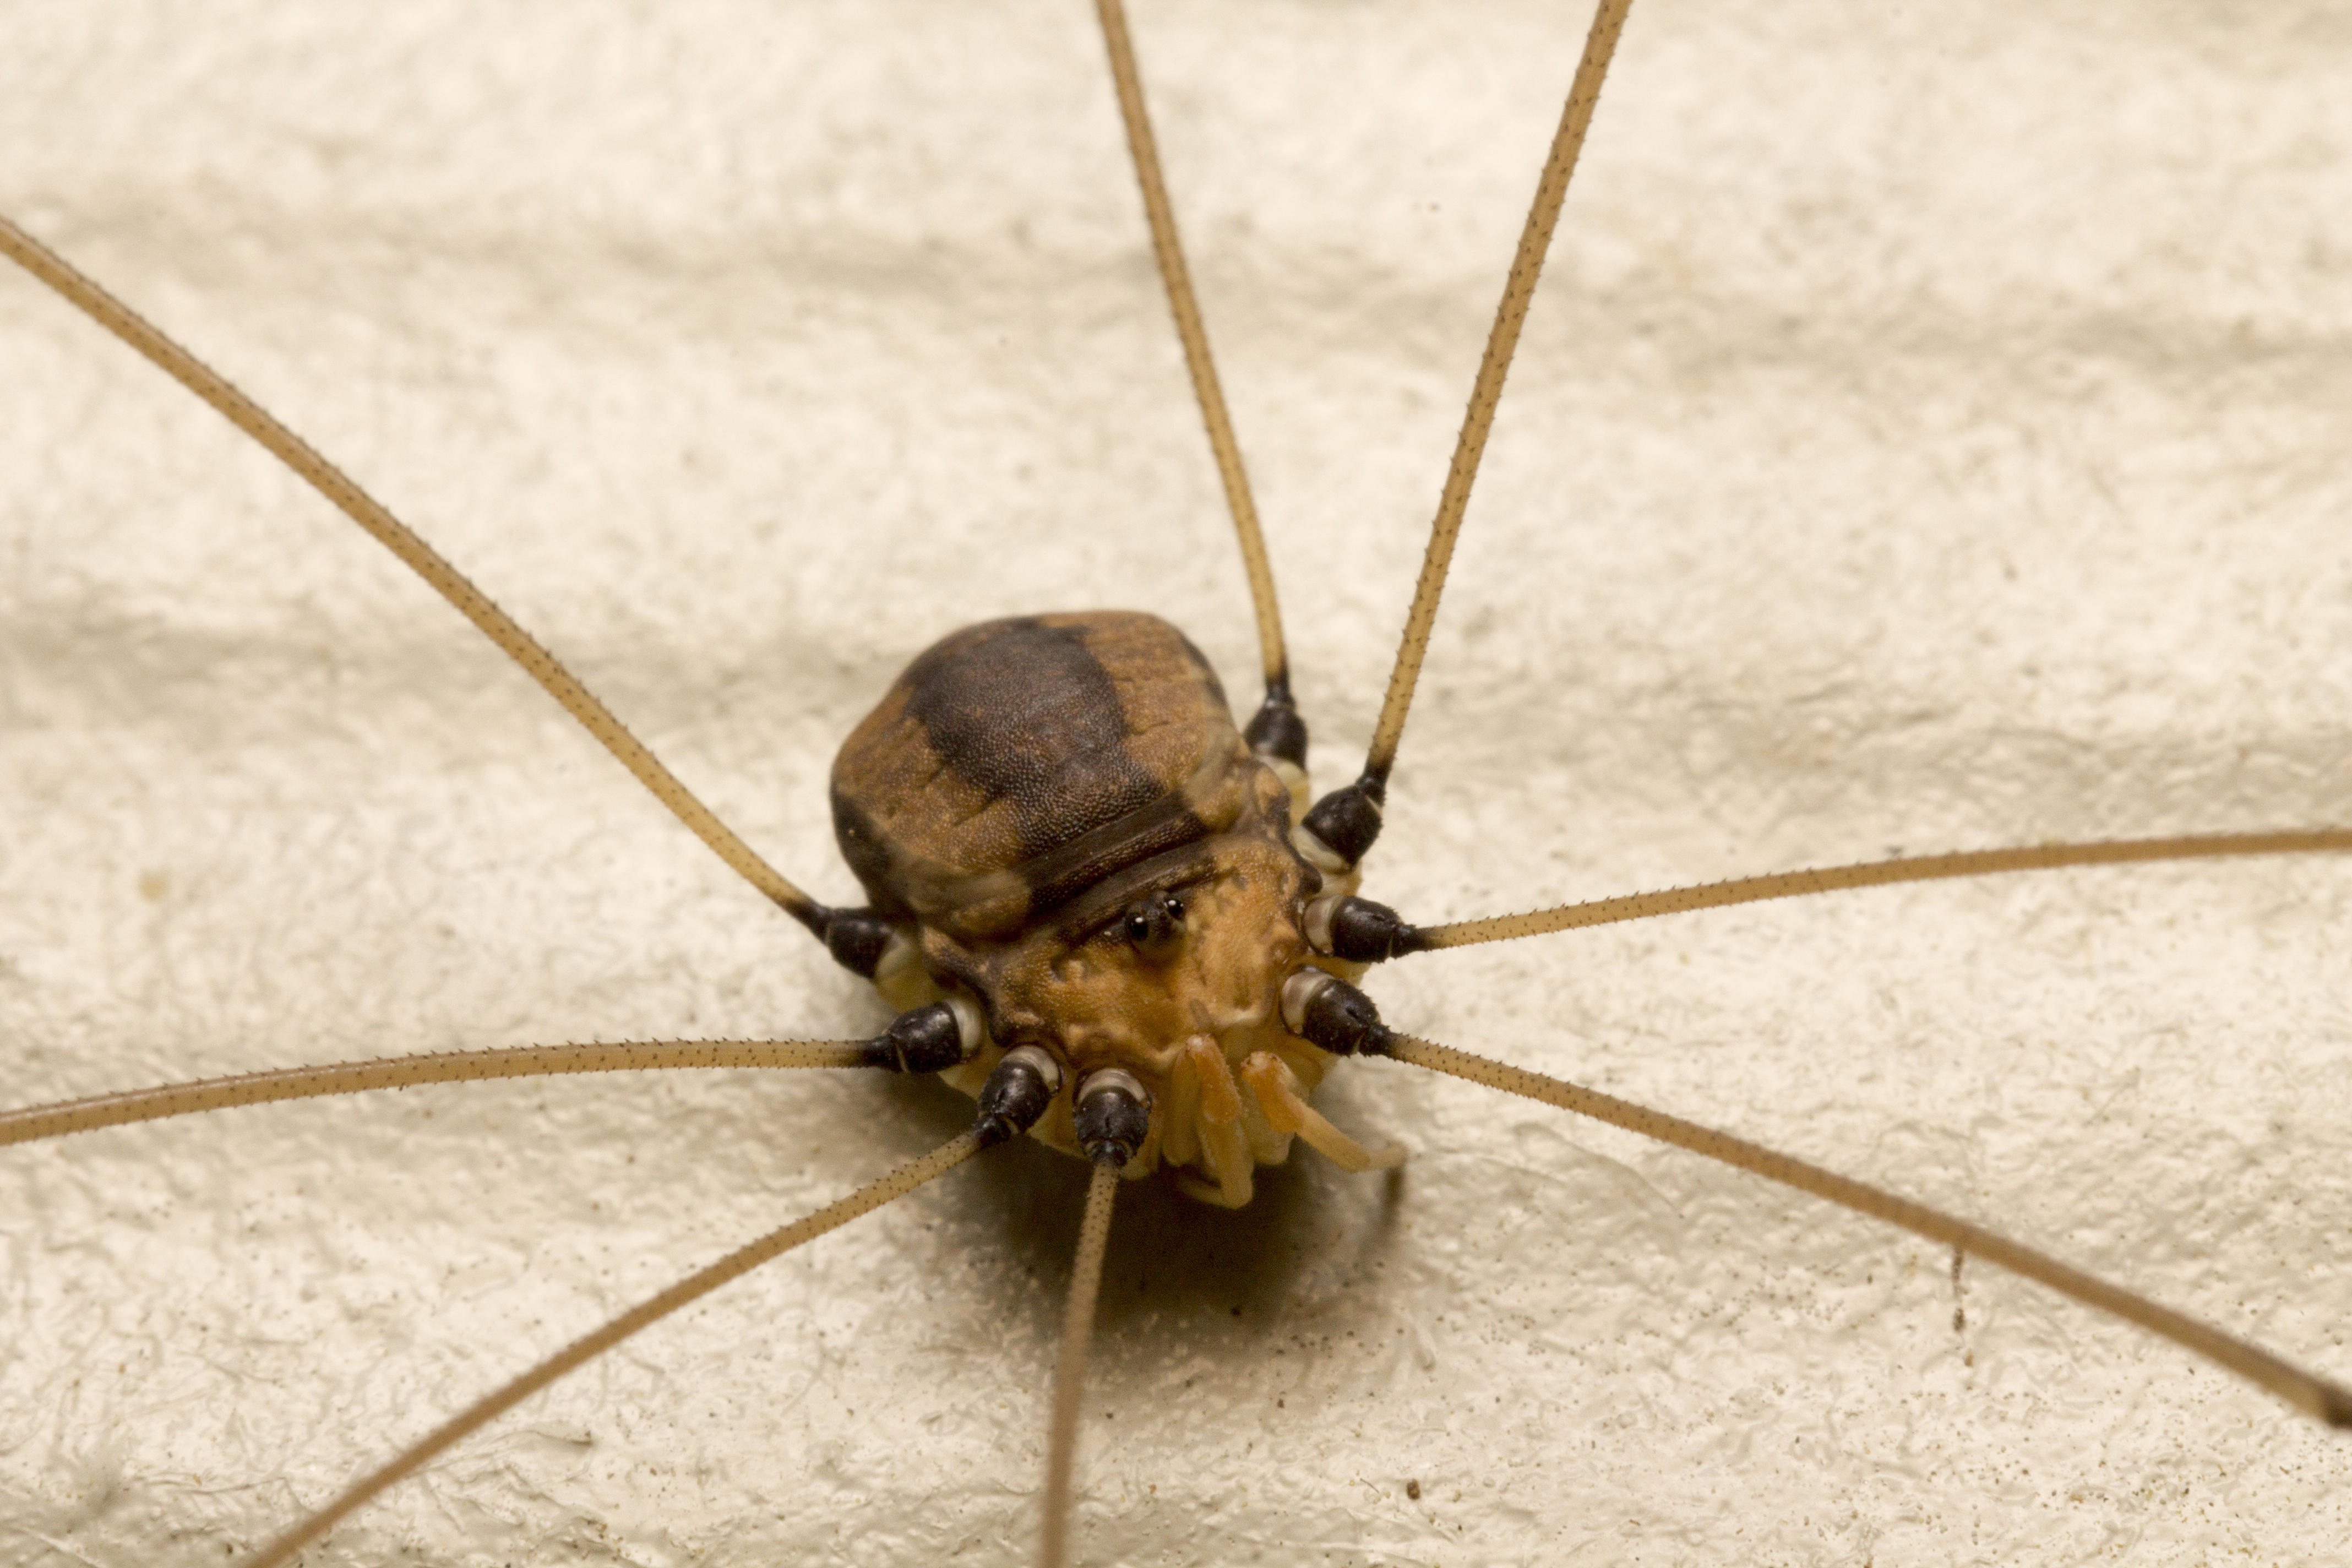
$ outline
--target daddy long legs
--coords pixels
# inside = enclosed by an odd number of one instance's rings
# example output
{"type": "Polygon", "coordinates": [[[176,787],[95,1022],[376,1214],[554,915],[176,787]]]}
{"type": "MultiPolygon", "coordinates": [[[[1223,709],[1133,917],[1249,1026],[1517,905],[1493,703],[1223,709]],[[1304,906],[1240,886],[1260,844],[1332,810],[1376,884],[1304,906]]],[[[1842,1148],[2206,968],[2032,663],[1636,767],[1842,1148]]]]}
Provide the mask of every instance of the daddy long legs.
{"type": "MultiPolygon", "coordinates": [[[[1476,506],[1369,890],[1423,920],[1923,848],[2336,820],[2346,598],[2330,462],[2329,110],[2309,34],[2131,33],[2112,18],[1850,39],[1802,12],[1769,37],[1672,5],[1637,16],[1576,190],[1476,506]]],[[[547,69],[565,37],[344,39],[340,58],[270,24],[192,51],[74,46],[149,139],[52,119],[27,156],[98,159],[7,200],[375,486],[551,641],[774,859],[834,896],[822,801],[830,751],[908,654],[957,622],[1022,608],[1149,601],[1192,631],[1250,701],[1248,628],[1082,14],[971,22],[813,14],[761,58],[751,24],[547,69]]],[[[1974,1268],[1957,1334],[1941,1253],[1556,1119],[1373,1066],[1333,1083],[1332,1111],[1415,1147],[1398,1196],[1308,1167],[1150,1287],[1114,1262],[1085,1462],[1081,1544],[1356,1539],[1391,1554],[1713,1535],[1814,1556],[1987,1540],[2060,1557],[2089,1542],[2330,1541],[2331,1448],[2175,1353],[1974,1268]],[[1506,1421],[1471,1418],[1464,1387],[1542,1392],[1506,1421]]],[[[398,573],[169,388],[22,291],[33,335],[18,386],[20,734],[7,956],[19,1101],[271,1063],[568,1037],[797,1032],[869,1010],[398,573]]],[[[2307,1359],[2332,1344],[2343,1017],[2332,862],[2059,876],[1818,900],[1393,964],[1375,985],[1392,1022],[1604,1084],[1965,1210],[2307,1359]]],[[[47,1226],[13,1265],[28,1289],[13,1514],[145,1561],[286,1513],[383,1449],[389,1431],[736,1240],[926,1144],[956,1108],[883,1086],[788,1082],[559,1085],[272,1110],[113,1135],[21,1168],[47,1226]]],[[[1286,590],[1323,785],[1360,745],[1499,268],[1584,20],[1496,10],[1485,35],[1409,9],[1139,17],[1171,165],[1286,590]]],[[[832,1238],[739,1308],[715,1298],[668,1355],[640,1346],[334,1545],[362,1562],[402,1537],[739,1552],[898,1518],[907,1556],[1020,1528],[1067,1231],[1009,1196],[1073,1176],[1045,1162],[832,1238]]]]}

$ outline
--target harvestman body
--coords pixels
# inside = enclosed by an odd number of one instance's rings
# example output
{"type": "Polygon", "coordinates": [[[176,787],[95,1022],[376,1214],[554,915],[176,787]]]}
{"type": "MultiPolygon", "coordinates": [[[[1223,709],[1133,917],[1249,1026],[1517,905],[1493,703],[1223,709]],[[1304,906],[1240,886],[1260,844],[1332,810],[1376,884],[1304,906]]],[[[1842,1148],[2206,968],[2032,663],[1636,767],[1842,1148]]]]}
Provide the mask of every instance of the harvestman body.
{"type": "MultiPolygon", "coordinates": [[[[1278,641],[1268,646],[1269,701],[1244,741],[1204,666],[1172,629],[1143,617],[1093,616],[992,624],[958,634],[920,659],[844,751],[835,794],[843,847],[873,901],[869,911],[824,910],[784,884],[772,896],[907,1010],[891,1032],[861,1047],[772,1047],[774,1063],[940,1068],[971,1080],[998,1131],[1019,1122],[1096,1157],[1098,1171],[1185,1166],[1192,1190],[1231,1205],[1247,1200],[1249,1169],[1300,1133],[1344,1159],[1372,1160],[1299,1103],[1333,1056],[1368,1050],[1484,1078],[1524,1093],[1609,1113],[1607,1101],[1387,1033],[1353,989],[1318,979],[1407,951],[1797,891],[2041,866],[2345,847],[2331,832],[2067,847],[1879,865],[1438,931],[1420,932],[1349,897],[1355,867],[1370,844],[1404,710],[1396,700],[1365,778],[1292,824],[1304,744],[1292,724],[1278,641]],[[1267,903],[1238,921],[1248,951],[1219,967],[1202,949],[1244,890],[1267,903]],[[995,693],[1047,694],[1033,721],[1004,718],[995,693]],[[1090,1129],[1082,1105],[1108,1107],[1090,1129]],[[1196,1017],[1204,997],[1227,1012],[1196,1017]]],[[[2066,1286],[2181,1338],[2340,1421],[2341,1396],[2242,1348],[2128,1301],[1981,1233],[1644,1112],[1615,1110],[1628,1124],[1694,1143],[2066,1286]]],[[[337,1069],[20,1112],[10,1131],[21,1138],[220,1104],[411,1079],[413,1066],[384,1064],[331,1079],[337,1069]]],[[[450,1076],[654,1064],[659,1053],[609,1048],[563,1063],[560,1049],[456,1068],[450,1076]]],[[[741,846],[677,795],[657,763],[606,739],[730,858],[741,846]]],[[[866,1199],[867,1207],[973,1152],[954,1144],[866,1199]]],[[[1415,654],[1435,608],[1443,559],[1416,604],[1415,654]]],[[[1098,1177],[1088,1227],[1097,1251],[1111,1188],[1098,1177]]],[[[1068,1344],[1083,1345],[1087,1275],[1082,1269],[1068,1344]]],[[[589,700],[558,671],[538,672],[570,702],[589,700]]],[[[1589,62],[1580,99],[1588,111],[1606,50],[1589,62]]],[[[1522,310],[1534,267],[1524,260],[1514,285],[1522,310]]],[[[1556,203],[1573,150],[1547,178],[1556,203]]],[[[1448,500],[1457,524],[1469,466],[1448,500]]],[[[41,256],[14,240],[17,257],[42,270],[41,256]]],[[[1482,395],[1491,413],[1502,361],[1482,395]]],[[[1055,1449],[1066,1475],[1067,1421],[1055,1449]]]]}
{"type": "MultiPolygon", "coordinates": [[[[1132,1179],[1168,1163],[1193,1194],[1233,1208],[1249,1201],[1255,1166],[1283,1163],[1297,1132],[1357,1169],[1374,1160],[1305,1104],[1333,1058],[1283,1026],[1281,988],[1302,971],[1360,973],[1362,964],[1330,955],[1328,923],[1354,885],[1353,868],[1289,820],[1306,806],[1302,729],[1278,706],[1264,731],[1290,754],[1252,749],[1233,725],[1223,689],[1204,658],[1173,626],[1145,614],[1099,613],[1003,620],[959,631],[920,657],[844,747],[835,770],[834,807],[839,843],[884,924],[853,928],[851,958],[902,1011],[984,998],[989,1046],[942,1076],[978,1096],[1011,1046],[1045,1044],[1048,1074],[1125,1074],[1101,1080],[1158,1110],[1120,1163],[1132,1179]],[[1319,918],[1326,933],[1319,957],[1307,944],[1319,918]]],[[[1032,1131],[1070,1153],[1082,1152],[1071,1100],[1056,1098],[1032,1131]]]]}

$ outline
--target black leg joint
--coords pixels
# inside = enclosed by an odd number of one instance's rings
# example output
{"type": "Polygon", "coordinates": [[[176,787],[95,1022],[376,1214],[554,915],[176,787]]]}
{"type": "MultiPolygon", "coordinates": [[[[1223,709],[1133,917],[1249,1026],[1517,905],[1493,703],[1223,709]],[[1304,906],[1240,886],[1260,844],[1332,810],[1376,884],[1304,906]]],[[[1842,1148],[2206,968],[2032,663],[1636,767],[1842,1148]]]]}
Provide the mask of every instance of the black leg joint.
{"type": "Polygon", "coordinates": [[[840,964],[864,979],[872,979],[881,958],[895,933],[890,923],[871,910],[827,910],[823,913],[819,933],[832,957],[840,964]]]}
{"type": "Polygon", "coordinates": [[[1136,1079],[1123,1069],[1108,1068],[1088,1074],[1078,1086],[1073,1117],[1077,1142],[1090,1162],[1123,1167],[1139,1149],[1150,1130],[1151,1098],[1136,1079]]]}
{"type": "Polygon", "coordinates": [[[1294,705],[1287,689],[1269,689],[1265,699],[1244,731],[1244,739],[1254,753],[1280,759],[1304,769],[1307,752],[1308,728],[1294,705]]]}
{"type": "Polygon", "coordinates": [[[1380,835],[1381,825],[1381,805],[1385,793],[1385,783],[1367,775],[1349,785],[1326,795],[1307,813],[1301,826],[1349,868],[1358,864],[1380,835]]]}
{"type": "Polygon", "coordinates": [[[981,1035],[976,1016],[967,1020],[950,1003],[940,1002],[899,1014],[885,1032],[864,1044],[864,1065],[888,1070],[911,1073],[935,1073],[963,1063],[977,1052],[981,1035]]]}
{"type": "Polygon", "coordinates": [[[1308,968],[1293,974],[1284,984],[1280,999],[1285,1023],[1291,1032],[1326,1052],[1341,1056],[1386,1056],[1395,1036],[1380,1019],[1375,1004],[1359,989],[1320,970],[1308,968]]]}
{"type": "Polygon", "coordinates": [[[1005,1142],[1027,1131],[1045,1114],[1062,1085],[1062,1068],[1047,1052],[1035,1046],[1023,1046],[1009,1051],[989,1076],[979,1095],[975,1129],[983,1148],[1005,1142]]]}
{"type": "Polygon", "coordinates": [[[1348,895],[1310,905],[1307,912],[1307,935],[1318,951],[1352,963],[1375,963],[1426,949],[1426,940],[1420,929],[1403,921],[1393,909],[1371,900],[1348,895]]]}

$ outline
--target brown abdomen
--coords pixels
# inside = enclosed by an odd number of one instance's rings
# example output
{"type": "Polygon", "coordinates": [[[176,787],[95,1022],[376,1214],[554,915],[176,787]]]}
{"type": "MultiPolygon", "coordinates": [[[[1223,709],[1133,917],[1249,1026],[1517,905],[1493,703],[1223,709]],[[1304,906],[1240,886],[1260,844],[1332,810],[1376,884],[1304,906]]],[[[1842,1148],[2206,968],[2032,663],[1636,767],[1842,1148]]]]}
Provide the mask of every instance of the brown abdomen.
{"type": "Polygon", "coordinates": [[[832,791],[837,841],[877,909],[894,917],[913,916],[966,940],[1000,937],[1121,867],[1223,829],[1239,808],[1239,767],[1248,758],[1216,677],[1198,650],[1173,626],[1145,613],[1102,611],[984,622],[951,634],[919,657],[845,742],[833,770],[832,791]]]}

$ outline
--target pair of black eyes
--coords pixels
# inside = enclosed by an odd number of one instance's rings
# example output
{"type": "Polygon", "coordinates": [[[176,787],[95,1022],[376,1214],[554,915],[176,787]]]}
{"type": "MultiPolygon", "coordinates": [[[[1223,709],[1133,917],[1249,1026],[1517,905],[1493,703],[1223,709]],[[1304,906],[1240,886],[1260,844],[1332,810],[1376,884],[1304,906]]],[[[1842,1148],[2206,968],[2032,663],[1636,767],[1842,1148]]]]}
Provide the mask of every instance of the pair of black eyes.
{"type": "Polygon", "coordinates": [[[1116,929],[1119,934],[1147,958],[1160,959],[1171,956],[1181,945],[1186,907],[1182,897],[1173,892],[1158,892],[1139,898],[1127,909],[1116,929]]]}

